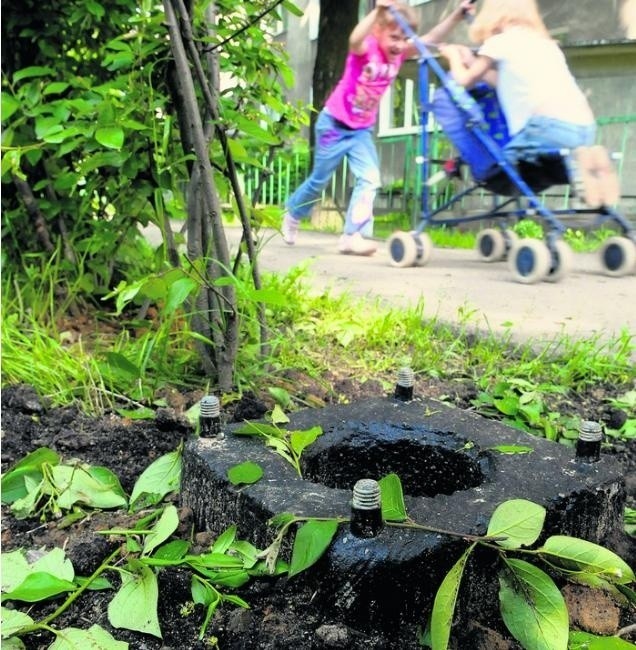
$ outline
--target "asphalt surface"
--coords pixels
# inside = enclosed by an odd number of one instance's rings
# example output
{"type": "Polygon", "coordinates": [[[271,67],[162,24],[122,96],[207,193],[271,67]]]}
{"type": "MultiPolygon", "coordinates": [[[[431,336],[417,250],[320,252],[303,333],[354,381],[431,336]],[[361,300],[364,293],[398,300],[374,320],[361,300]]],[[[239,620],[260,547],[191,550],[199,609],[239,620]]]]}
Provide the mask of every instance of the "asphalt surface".
{"type": "MultiPolygon", "coordinates": [[[[276,231],[265,231],[261,236],[259,262],[261,271],[285,272],[299,265],[307,268],[306,278],[314,291],[328,290],[385,303],[391,306],[422,305],[424,317],[464,326],[475,331],[510,336],[513,340],[542,345],[566,336],[575,339],[599,338],[605,341],[626,332],[636,338],[636,275],[615,278],[604,275],[597,254],[575,254],[571,272],[558,283],[541,282],[529,285],[517,283],[505,262],[487,263],[479,260],[475,251],[436,248],[426,267],[392,268],[386,245],[380,241],[378,251],[372,258],[338,254],[337,248],[338,235],[301,231],[294,246],[286,245],[276,231]]],[[[229,247],[236,247],[240,239],[241,229],[227,228],[229,247]]],[[[148,234],[152,242],[155,236],[148,234]]]]}

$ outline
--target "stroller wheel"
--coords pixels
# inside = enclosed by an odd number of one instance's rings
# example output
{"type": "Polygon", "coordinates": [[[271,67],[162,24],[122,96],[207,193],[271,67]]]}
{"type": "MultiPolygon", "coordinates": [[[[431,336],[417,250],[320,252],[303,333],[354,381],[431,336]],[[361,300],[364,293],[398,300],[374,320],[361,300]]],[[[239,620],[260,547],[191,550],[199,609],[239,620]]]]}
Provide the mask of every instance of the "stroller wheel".
{"type": "Polygon", "coordinates": [[[523,238],[518,241],[510,252],[509,261],[509,267],[515,278],[519,282],[525,284],[532,284],[541,281],[546,278],[550,270],[551,262],[551,254],[546,244],[542,241],[535,239],[523,238]]]}
{"type": "Polygon", "coordinates": [[[427,264],[431,257],[433,249],[433,243],[430,236],[425,232],[420,233],[411,233],[417,248],[417,256],[415,262],[416,266],[423,266],[427,264]]]}
{"type": "Polygon", "coordinates": [[[506,248],[506,257],[508,256],[511,250],[516,244],[518,242],[519,238],[518,234],[514,231],[510,229],[505,229],[502,233],[504,237],[506,248]]]}
{"type": "Polygon", "coordinates": [[[607,239],[604,243],[600,251],[601,261],[604,270],[607,275],[615,277],[625,276],[635,270],[636,266],[636,243],[627,237],[619,236],[614,236],[607,239]]]}
{"type": "Polygon", "coordinates": [[[391,266],[398,267],[407,267],[415,265],[418,255],[418,247],[413,234],[401,231],[397,231],[388,239],[388,247],[391,260],[390,261],[391,266]]]}
{"type": "Polygon", "coordinates": [[[558,282],[568,274],[572,267],[573,263],[573,254],[572,250],[568,244],[562,240],[557,240],[551,253],[551,265],[547,275],[544,279],[548,282],[558,282]]]}
{"type": "Polygon", "coordinates": [[[487,262],[494,262],[503,260],[506,254],[506,240],[502,231],[498,229],[488,228],[479,232],[476,242],[476,248],[481,260],[487,262]]]}

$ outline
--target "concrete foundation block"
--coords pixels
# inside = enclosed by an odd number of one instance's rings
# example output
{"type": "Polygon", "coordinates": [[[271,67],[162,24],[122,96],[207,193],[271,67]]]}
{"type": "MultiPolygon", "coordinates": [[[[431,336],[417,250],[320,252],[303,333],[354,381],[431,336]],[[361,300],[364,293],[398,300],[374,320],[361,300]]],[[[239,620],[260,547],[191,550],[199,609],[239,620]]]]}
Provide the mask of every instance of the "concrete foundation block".
{"type": "MultiPolygon", "coordinates": [[[[241,536],[264,548],[272,539],[273,531],[266,523],[273,515],[285,512],[316,517],[349,516],[352,486],[361,478],[379,479],[392,472],[401,478],[409,518],[424,526],[471,535],[484,534],[494,509],[506,500],[524,498],[542,505],[548,510],[543,535],[565,534],[604,544],[621,528],[626,491],[617,464],[603,455],[598,463],[585,464],[574,459],[574,450],[434,400],[416,399],[406,403],[387,398],[294,413],[287,430],[301,430],[320,425],[324,432],[302,455],[303,478],[259,438],[231,434],[238,425],[226,427],[225,439],[191,439],[185,447],[182,480],[182,503],[192,508],[198,526],[219,533],[236,523],[241,536]],[[227,470],[247,460],[258,463],[265,472],[259,483],[238,488],[227,480],[227,470]],[[499,445],[521,445],[532,449],[531,453],[506,455],[492,449],[499,445]]],[[[439,533],[385,526],[375,539],[356,538],[344,523],[324,557],[301,579],[313,581],[321,599],[331,607],[333,618],[361,628],[424,621],[440,583],[468,544],[463,538],[439,533]]],[[[459,607],[466,617],[498,610],[492,553],[479,552],[468,567],[459,607]]]]}

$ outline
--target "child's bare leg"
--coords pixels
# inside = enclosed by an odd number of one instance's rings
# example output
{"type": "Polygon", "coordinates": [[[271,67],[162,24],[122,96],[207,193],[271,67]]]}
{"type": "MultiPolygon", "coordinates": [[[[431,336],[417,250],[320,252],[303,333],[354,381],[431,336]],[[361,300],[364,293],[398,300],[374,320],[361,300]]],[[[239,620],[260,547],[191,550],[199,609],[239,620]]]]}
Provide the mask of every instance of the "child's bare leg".
{"type": "Polygon", "coordinates": [[[591,147],[582,146],[577,148],[574,152],[574,160],[576,168],[576,175],[574,181],[574,189],[577,196],[581,197],[588,206],[595,208],[600,206],[602,202],[602,196],[599,181],[595,171],[595,167],[594,154],[591,147]]]}
{"type": "Polygon", "coordinates": [[[620,201],[620,185],[617,173],[606,148],[600,145],[596,145],[590,148],[596,174],[601,195],[601,201],[602,205],[609,206],[614,205],[620,201]]]}

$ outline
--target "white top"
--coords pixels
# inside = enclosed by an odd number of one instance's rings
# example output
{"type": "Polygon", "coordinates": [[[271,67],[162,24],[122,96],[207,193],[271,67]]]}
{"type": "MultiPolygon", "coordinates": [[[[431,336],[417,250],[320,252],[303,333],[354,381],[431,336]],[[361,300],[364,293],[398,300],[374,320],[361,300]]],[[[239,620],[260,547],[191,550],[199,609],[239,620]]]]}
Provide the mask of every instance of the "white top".
{"type": "Polygon", "coordinates": [[[570,71],[563,53],[556,42],[527,27],[514,26],[487,39],[478,52],[494,60],[498,71],[497,92],[500,103],[507,118],[510,134],[514,135],[522,129],[531,116],[538,115],[550,117],[579,125],[589,125],[594,123],[594,117],[587,100],[570,71]]]}

